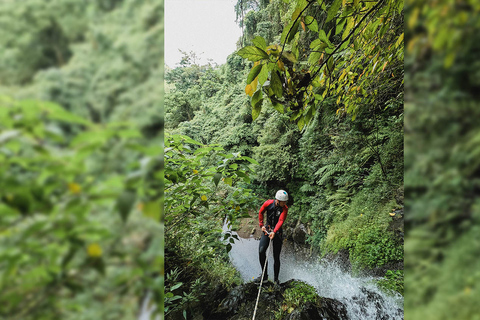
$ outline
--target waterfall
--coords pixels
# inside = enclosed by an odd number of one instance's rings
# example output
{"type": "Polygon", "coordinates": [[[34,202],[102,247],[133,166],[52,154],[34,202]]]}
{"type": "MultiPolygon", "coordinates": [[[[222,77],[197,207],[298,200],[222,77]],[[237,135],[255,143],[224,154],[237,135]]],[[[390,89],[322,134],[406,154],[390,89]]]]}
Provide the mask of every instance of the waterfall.
{"type": "MultiPolygon", "coordinates": [[[[347,309],[349,319],[403,319],[403,297],[397,293],[387,294],[379,289],[374,282],[379,278],[364,276],[354,276],[343,269],[338,261],[328,262],[313,258],[309,258],[293,249],[292,245],[288,242],[284,242],[281,254],[281,266],[279,278],[281,283],[291,279],[295,279],[303,281],[314,287],[320,296],[335,299],[344,303],[347,309]]],[[[259,240],[240,238],[233,245],[229,255],[233,264],[240,273],[244,281],[248,282],[261,274],[261,269],[258,256],[258,250],[259,240]]],[[[268,248],[268,271],[269,279],[273,280],[273,258],[271,248],[268,248]]]]}

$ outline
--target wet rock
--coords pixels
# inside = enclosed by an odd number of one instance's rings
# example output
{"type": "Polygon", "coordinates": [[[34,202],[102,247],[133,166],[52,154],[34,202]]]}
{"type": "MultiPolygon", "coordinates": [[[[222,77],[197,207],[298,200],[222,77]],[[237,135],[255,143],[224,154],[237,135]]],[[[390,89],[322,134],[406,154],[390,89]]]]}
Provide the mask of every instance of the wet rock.
{"type": "MultiPolygon", "coordinates": [[[[258,284],[251,282],[233,288],[219,303],[217,307],[203,312],[204,319],[209,320],[245,320],[252,319],[254,311],[259,288],[258,284]]],[[[318,298],[319,303],[315,304],[308,302],[299,306],[283,319],[298,320],[323,319],[340,320],[347,319],[345,305],[341,302],[334,299],[324,298],[318,298]]],[[[290,280],[277,286],[268,280],[262,287],[255,319],[260,320],[268,320],[275,319],[275,313],[279,312],[283,299],[283,295],[286,289],[290,288],[295,284],[295,280],[290,280]]]]}
{"type": "Polygon", "coordinates": [[[371,314],[367,309],[367,305],[374,305],[376,310],[375,315],[375,320],[403,319],[403,312],[401,309],[397,309],[397,313],[389,315],[382,309],[383,297],[377,293],[370,291],[363,287],[361,290],[361,295],[354,296],[351,300],[357,301],[360,306],[360,311],[366,315],[371,314]]]}
{"type": "Polygon", "coordinates": [[[403,207],[404,203],[404,189],[403,184],[401,187],[396,190],[395,198],[398,204],[402,205],[403,207]]]}
{"type": "Polygon", "coordinates": [[[223,300],[218,310],[220,313],[227,314],[231,314],[235,313],[238,309],[240,305],[245,299],[245,295],[244,288],[240,287],[235,287],[230,293],[225,300],[223,300]]]}
{"type": "Polygon", "coordinates": [[[228,293],[228,292],[223,286],[219,285],[217,285],[215,289],[211,292],[209,294],[207,298],[202,301],[202,309],[206,310],[210,310],[214,309],[218,307],[218,302],[222,300],[228,293]]]}
{"type": "Polygon", "coordinates": [[[348,319],[347,315],[346,306],[341,302],[337,300],[328,298],[323,298],[321,307],[317,310],[319,310],[319,314],[321,317],[321,319],[348,319]]]}
{"type": "Polygon", "coordinates": [[[308,232],[307,229],[304,224],[300,224],[294,229],[293,234],[293,240],[297,243],[301,244],[305,244],[308,232]]]}
{"type": "Polygon", "coordinates": [[[348,319],[345,305],[339,301],[332,299],[326,298],[322,298],[321,301],[320,306],[315,305],[310,302],[308,302],[300,308],[296,309],[285,318],[285,320],[322,320],[326,319],[337,320],[346,320],[348,319]]]}
{"type": "Polygon", "coordinates": [[[404,242],[404,208],[399,208],[401,209],[395,209],[390,215],[392,216],[392,220],[390,223],[389,229],[392,230],[394,235],[397,240],[398,241],[403,244],[404,242]]]}
{"type": "Polygon", "coordinates": [[[303,310],[296,309],[285,318],[287,320],[304,320],[315,319],[317,318],[312,318],[303,310]]]}
{"type": "Polygon", "coordinates": [[[364,274],[377,277],[384,277],[386,274],[388,270],[403,270],[404,268],[404,263],[403,259],[398,261],[390,262],[381,266],[382,267],[376,267],[372,269],[366,269],[364,270],[364,274]]]}

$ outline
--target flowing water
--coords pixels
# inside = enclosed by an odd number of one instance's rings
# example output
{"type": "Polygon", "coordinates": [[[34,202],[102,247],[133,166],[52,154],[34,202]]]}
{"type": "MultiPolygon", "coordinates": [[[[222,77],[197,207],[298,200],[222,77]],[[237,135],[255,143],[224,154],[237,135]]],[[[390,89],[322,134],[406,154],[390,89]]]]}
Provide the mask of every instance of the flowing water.
{"type": "Polygon", "coordinates": [[[159,315],[152,319],[152,315],[156,309],[156,306],[151,304],[150,301],[151,297],[151,293],[149,291],[143,300],[140,309],[138,320],[163,320],[163,315],[159,315]]]}
{"type": "MultiPolygon", "coordinates": [[[[384,293],[374,283],[375,277],[355,277],[341,269],[340,263],[336,261],[330,262],[320,261],[316,258],[310,258],[301,252],[294,250],[293,245],[288,242],[284,241],[281,254],[281,266],[279,278],[281,283],[291,279],[301,280],[315,287],[320,296],[336,299],[344,303],[347,309],[349,319],[403,319],[403,297],[398,294],[392,296],[384,293]]],[[[252,238],[240,238],[234,243],[229,254],[232,262],[241,275],[244,281],[250,281],[260,275],[262,271],[259,261],[258,254],[259,241],[252,238]]],[[[273,281],[273,257],[272,248],[269,247],[267,252],[268,258],[268,271],[269,279],[273,281]]]]}

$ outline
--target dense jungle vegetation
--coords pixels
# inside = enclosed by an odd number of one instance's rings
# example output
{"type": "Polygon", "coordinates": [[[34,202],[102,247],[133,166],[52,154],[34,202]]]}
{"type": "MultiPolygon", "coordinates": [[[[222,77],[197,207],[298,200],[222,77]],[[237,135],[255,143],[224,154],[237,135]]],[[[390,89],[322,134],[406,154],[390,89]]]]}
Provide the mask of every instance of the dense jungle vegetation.
{"type": "Polygon", "coordinates": [[[478,319],[480,312],[478,301],[479,290],[478,282],[480,278],[478,252],[480,246],[478,225],[479,219],[479,185],[478,140],[480,136],[478,127],[480,78],[478,56],[480,23],[477,18],[480,8],[479,4],[472,1],[461,1],[457,2],[443,1],[433,2],[426,6],[421,1],[409,1],[405,7],[406,54],[405,59],[405,194],[406,198],[405,279],[405,319],[478,319]]]}
{"type": "Polygon", "coordinates": [[[0,3],[1,46],[0,66],[0,319],[134,319],[138,317],[140,300],[149,289],[158,303],[163,302],[163,229],[161,222],[163,173],[162,169],[163,151],[161,93],[163,82],[163,2],[147,0],[57,1],[27,0],[23,1],[4,1],[0,3]]]}
{"type": "Polygon", "coordinates": [[[166,315],[175,318],[184,314],[188,319],[205,299],[204,295],[220,285],[231,287],[240,282],[239,277],[229,265],[227,252],[233,239],[231,234],[222,235],[221,227],[226,214],[232,223],[249,212],[257,212],[264,200],[272,198],[278,188],[286,189],[290,194],[287,228],[293,229],[299,222],[306,225],[309,233],[308,245],[322,254],[347,252],[357,272],[374,270],[388,276],[385,287],[403,290],[403,94],[403,3],[399,1],[273,1],[239,1],[236,6],[238,22],[245,30],[237,52],[231,54],[224,65],[198,65],[195,53],[186,51],[179,66],[166,70],[165,123],[166,142],[165,157],[165,193],[166,315]]]}

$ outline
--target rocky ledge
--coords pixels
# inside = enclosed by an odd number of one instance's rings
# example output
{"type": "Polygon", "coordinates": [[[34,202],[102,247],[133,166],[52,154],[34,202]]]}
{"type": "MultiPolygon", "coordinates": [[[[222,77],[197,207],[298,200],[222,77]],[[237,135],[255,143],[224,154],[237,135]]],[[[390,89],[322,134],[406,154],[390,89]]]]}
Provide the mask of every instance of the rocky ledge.
{"type": "MultiPolygon", "coordinates": [[[[345,305],[339,301],[328,298],[322,298],[317,295],[312,302],[312,296],[306,301],[296,303],[292,300],[286,302],[285,295],[286,290],[291,289],[298,285],[301,281],[290,280],[277,286],[269,281],[263,284],[255,319],[261,320],[282,319],[288,320],[319,319],[348,319],[345,305]]],[[[248,320],[252,319],[258,294],[259,284],[250,282],[234,288],[224,297],[216,307],[206,309],[203,313],[203,319],[208,320],[248,320]]]]}

